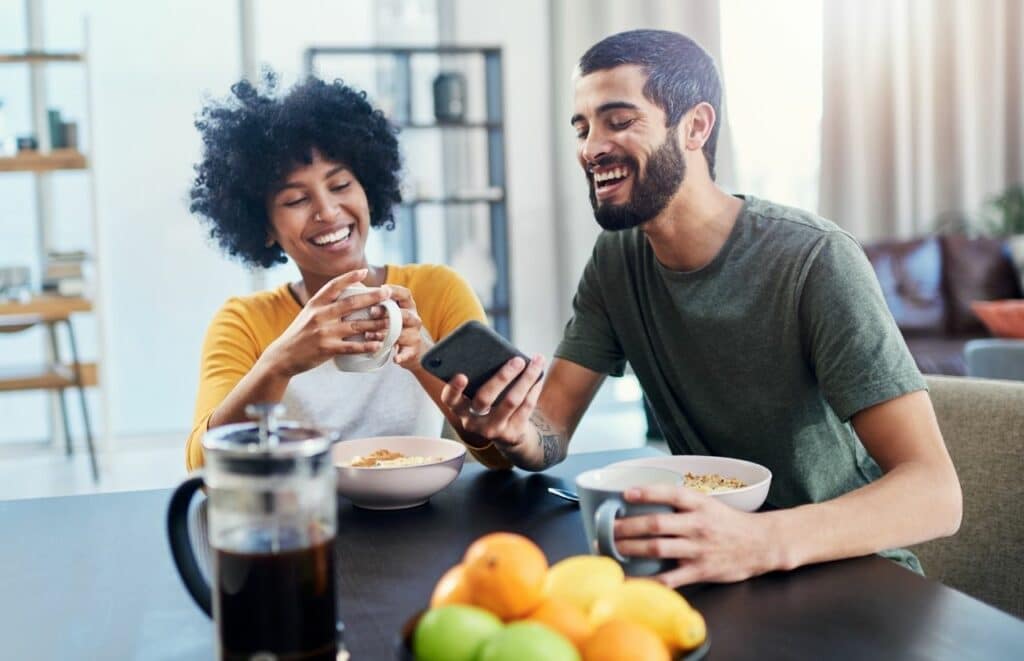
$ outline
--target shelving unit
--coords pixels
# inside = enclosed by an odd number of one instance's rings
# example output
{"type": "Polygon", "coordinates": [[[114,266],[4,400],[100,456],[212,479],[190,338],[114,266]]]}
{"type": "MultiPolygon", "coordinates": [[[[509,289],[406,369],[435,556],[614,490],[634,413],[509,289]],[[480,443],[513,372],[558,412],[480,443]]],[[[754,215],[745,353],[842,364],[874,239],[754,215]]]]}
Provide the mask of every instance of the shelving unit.
{"type": "MultiPolygon", "coordinates": [[[[442,141],[455,132],[484,132],[486,152],[474,161],[473,167],[486,168],[487,189],[460,194],[447,191],[441,194],[407,196],[399,207],[400,221],[412,229],[404,235],[403,259],[409,262],[422,261],[420,246],[424,233],[434,229],[421,220],[420,209],[426,206],[442,207],[447,219],[452,209],[478,205],[486,207],[489,242],[489,254],[496,275],[489,301],[485,300],[485,309],[497,331],[511,340],[510,279],[508,245],[508,227],[502,56],[501,48],[464,46],[452,47],[350,47],[314,46],[305,50],[305,68],[308,74],[316,75],[322,58],[373,58],[393,75],[395,83],[394,108],[389,119],[403,132],[441,131],[442,141]],[[414,110],[414,59],[419,58],[444,58],[448,56],[476,58],[483,61],[484,118],[478,120],[454,121],[425,121],[416,117],[414,110]]],[[[415,163],[406,163],[409,170],[415,170],[415,163]]],[[[367,90],[373,97],[375,90],[367,90]]]]}
{"type": "MultiPolygon", "coordinates": [[[[0,158],[0,173],[31,173],[36,191],[36,213],[33,221],[37,229],[40,270],[54,246],[53,200],[55,195],[52,173],[60,171],[83,171],[89,178],[89,208],[92,219],[92,245],[87,252],[95,262],[99,249],[95,183],[91,171],[90,158],[76,148],[51,149],[52,141],[46,116],[47,102],[44,70],[53,63],[81,65],[85,100],[85,114],[81,138],[92,149],[93,143],[91,129],[93,119],[88,51],[88,24],[83,25],[83,50],[79,52],[51,52],[40,49],[43,34],[39,4],[27,2],[28,15],[27,26],[29,48],[25,52],[0,52],[0,65],[29,66],[33,130],[39,143],[39,151],[22,151],[14,156],[0,158]]],[[[93,436],[84,388],[100,386],[102,361],[85,362],[80,359],[72,325],[72,315],[94,315],[97,320],[97,355],[102,351],[102,326],[96,313],[97,301],[78,297],[38,295],[26,302],[0,300],[0,332],[13,333],[37,324],[47,329],[47,341],[44,346],[46,361],[40,365],[0,365],[0,392],[28,390],[51,390],[54,394],[51,400],[51,439],[56,440],[56,426],[62,423],[67,453],[72,447],[64,394],[64,389],[76,389],[80,396],[85,434],[92,462],[94,480],[98,478],[92,441],[93,436]],[[66,326],[66,336],[70,347],[71,363],[62,360],[56,329],[60,325],[66,326]],[[62,413],[58,417],[56,408],[58,404],[62,413]]]]}

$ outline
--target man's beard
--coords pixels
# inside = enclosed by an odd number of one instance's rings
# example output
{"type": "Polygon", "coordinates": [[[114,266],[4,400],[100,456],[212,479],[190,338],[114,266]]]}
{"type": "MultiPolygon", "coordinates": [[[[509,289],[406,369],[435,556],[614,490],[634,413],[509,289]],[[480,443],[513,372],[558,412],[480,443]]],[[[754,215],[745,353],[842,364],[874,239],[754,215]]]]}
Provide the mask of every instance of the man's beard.
{"type": "Polygon", "coordinates": [[[628,156],[600,160],[597,165],[602,167],[619,163],[627,166],[634,179],[629,200],[623,204],[598,204],[593,176],[587,172],[591,202],[596,220],[603,229],[613,231],[626,230],[651,220],[663,211],[677,191],[685,176],[685,163],[674,132],[670,131],[664,143],[650,156],[642,179],[636,159],[628,156]]]}

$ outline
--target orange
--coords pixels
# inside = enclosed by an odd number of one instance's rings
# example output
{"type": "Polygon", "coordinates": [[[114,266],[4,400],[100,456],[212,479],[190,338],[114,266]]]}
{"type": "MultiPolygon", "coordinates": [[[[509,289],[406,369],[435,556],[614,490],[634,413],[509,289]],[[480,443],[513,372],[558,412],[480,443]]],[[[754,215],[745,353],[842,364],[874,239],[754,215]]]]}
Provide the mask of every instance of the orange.
{"type": "Polygon", "coordinates": [[[522,618],[534,609],[542,599],[548,564],[543,551],[528,538],[512,533],[493,533],[481,537],[468,547],[463,560],[465,576],[475,604],[484,608],[506,621],[522,618]]]}
{"type": "Polygon", "coordinates": [[[581,648],[583,643],[591,634],[593,629],[586,614],[579,608],[570,602],[562,599],[548,597],[525,618],[547,625],[570,640],[577,648],[581,648]]]}
{"type": "Polygon", "coordinates": [[[594,633],[587,639],[581,649],[583,661],[631,661],[635,660],[654,661],[671,661],[669,650],[656,633],[646,627],[627,620],[615,618],[607,621],[596,629],[594,633]]]}
{"type": "Polygon", "coordinates": [[[462,564],[457,564],[445,572],[436,585],[430,600],[430,608],[452,604],[460,604],[469,605],[473,603],[469,587],[465,577],[465,572],[462,564]]]}

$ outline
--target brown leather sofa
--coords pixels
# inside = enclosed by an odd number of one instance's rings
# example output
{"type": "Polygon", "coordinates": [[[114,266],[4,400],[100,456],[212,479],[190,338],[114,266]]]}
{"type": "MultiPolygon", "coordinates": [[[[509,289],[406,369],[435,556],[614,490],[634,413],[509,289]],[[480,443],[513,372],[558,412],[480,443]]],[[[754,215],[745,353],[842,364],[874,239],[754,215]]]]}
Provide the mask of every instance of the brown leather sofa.
{"type": "Polygon", "coordinates": [[[865,245],[864,249],[875,270],[887,302],[914,358],[922,372],[930,374],[966,375],[963,350],[966,341],[991,336],[970,308],[971,301],[1021,298],[1022,294],[1015,270],[1003,243],[997,239],[971,238],[960,235],[941,235],[906,241],[889,241],[865,245]]]}

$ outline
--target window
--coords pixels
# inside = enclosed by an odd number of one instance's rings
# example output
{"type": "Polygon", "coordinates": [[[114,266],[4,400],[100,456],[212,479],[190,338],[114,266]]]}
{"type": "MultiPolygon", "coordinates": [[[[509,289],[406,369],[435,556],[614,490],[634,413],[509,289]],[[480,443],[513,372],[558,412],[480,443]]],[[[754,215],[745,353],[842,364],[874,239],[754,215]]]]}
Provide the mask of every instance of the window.
{"type": "Polygon", "coordinates": [[[724,78],[726,108],[734,151],[736,192],[746,193],[812,211],[817,210],[822,90],[822,0],[774,0],[770,3],[745,0],[721,0],[721,20],[722,74],[724,78]]]}

